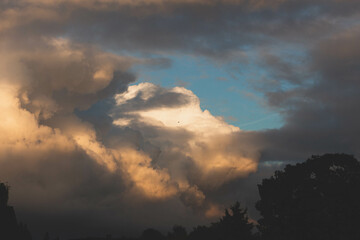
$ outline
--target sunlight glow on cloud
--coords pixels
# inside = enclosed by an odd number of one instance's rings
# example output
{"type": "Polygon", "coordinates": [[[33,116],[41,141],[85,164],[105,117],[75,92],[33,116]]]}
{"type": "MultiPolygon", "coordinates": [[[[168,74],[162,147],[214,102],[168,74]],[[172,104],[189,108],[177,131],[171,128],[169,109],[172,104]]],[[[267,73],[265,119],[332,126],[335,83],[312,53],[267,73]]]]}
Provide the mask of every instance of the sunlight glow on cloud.
{"type": "MultiPolygon", "coordinates": [[[[25,175],[49,161],[54,161],[53,154],[64,157],[73,164],[79,161],[79,156],[90,165],[95,164],[109,175],[120,180],[123,190],[130,196],[147,201],[152,201],[178,198],[187,206],[197,209],[203,209],[205,216],[215,216],[217,205],[208,200],[205,191],[218,188],[223,184],[234,179],[246,176],[257,169],[257,153],[251,150],[246,153],[240,148],[233,148],[241,143],[236,136],[241,132],[239,128],[228,124],[220,117],[213,116],[209,111],[200,109],[200,100],[191,91],[181,87],[167,89],[148,83],[130,86],[127,91],[115,95],[116,104],[112,110],[113,123],[111,127],[117,129],[127,127],[140,134],[144,141],[149,143],[152,149],[159,149],[159,154],[155,154],[129,139],[127,144],[118,143],[112,139],[123,138],[120,132],[109,138],[105,135],[100,138],[96,126],[82,120],[73,113],[75,109],[87,109],[98,100],[124,90],[131,79],[128,75],[119,75],[118,73],[125,72],[134,64],[152,64],[149,60],[124,57],[110,54],[89,46],[81,46],[62,38],[43,39],[35,52],[29,53],[20,49],[12,51],[8,60],[13,63],[14,67],[2,71],[0,93],[1,127],[0,164],[5,167],[8,161],[19,162],[21,158],[22,167],[18,176],[25,175]],[[113,83],[117,82],[117,89],[113,89],[113,83]]],[[[20,186],[24,184],[22,180],[11,174],[7,177],[15,184],[20,186]]],[[[48,192],[49,197],[56,198],[60,192],[48,192]]],[[[42,178],[44,173],[30,178],[42,178]]],[[[73,191],[62,186],[62,191],[73,191]]],[[[65,169],[73,167],[65,165],[65,169]]]]}
{"type": "Polygon", "coordinates": [[[150,127],[153,131],[149,138],[154,144],[159,145],[162,151],[177,152],[185,158],[190,159],[199,171],[198,179],[196,181],[200,186],[207,187],[217,187],[228,181],[245,176],[257,169],[257,156],[255,152],[248,156],[244,155],[241,151],[231,150],[229,146],[240,145],[235,136],[242,132],[239,128],[228,124],[220,117],[214,117],[209,111],[200,109],[200,101],[191,91],[181,87],[177,87],[170,89],[165,89],[150,83],[141,83],[129,87],[127,91],[116,96],[117,104],[117,110],[121,112],[123,108],[128,109],[128,106],[138,106],[142,109],[131,109],[120,114],[125,117],[115,118],[114,124],[123,127],[129,127],[137,129],[146,136],[148,130],[144,126],[150,127]],[[169,93],[178,95],[178,104],[167,104],[169,99],[165,97],[169,93]],[[148,102],[155,102],[156,99],[157,107],[149,104],[149,108],[142,108],[148,102]],[[136,101],[140,101],[137,105],[136,101]]]}
{"type": "Polygon", "coordinates": [[[274,162],[299,161],[310,155],[332,151],[359,154],[359,87],[360,32],[358,0],[138,0],[6,0],[0,2],[0,181],[7,181],[12,187],[12,204],[38,217],[37,226],[42,228],[52,220],[54,230],[60,221],[78,216],[83,227],[88,229],[95,221],[99,228],[115,229],[123,223],[139,228],[154,223],[163,226],[170,220],[180,224],[218,216],[223,205],[235,200],[255,201],[257,195],[249,188],[255,181],[254,173],[261,167],[258,179],[274,167],[274,162]],[[235,111],[250,115],[256,113],[254,106],[235,97],[212,99],[215,94],[227,94],[232,84],[257,93],[261,104],[280,115],[284,122],[280,128],[246,131],[227,123],[221,115],[232,116],[235,111]],[[150,75],[145,80],[169,84],[186,81],[190,90],[183,87],[166,88],[149,83],[131,84],[142,79],[139,74],[139,66],[164,72],[162,80],[150,75]],[[194,67],[195,77],[185,74],[188,70],[185,63],[180,69],[170,69],[179,55],[187,56],[205,67],[194,67]],[[211,86],[208,76],[213,78],[222,77],[222,71],[234,80],[211,86]],[[210,111],[202,108],[199,98],[207,100],[210,111]],[[212,68],[221,69],[218,75],[206,70],[212,68]],[[224,111],[217,111],[209,105],[216,105],[224,111]],[[89,219],[90,215],[96,216],[96,221],[89,219]],[[143,210],[150,218],[144,218],[143,210]]]}
{"type": "Polygon", "coordinates": [[[26,157],[28,153],[41,155],[41,152],[48,152],[55,148],[56,148],[62,151],[70,151],[74,150],[74,147],[67,137],[61,134],[58,129],[52,129],[46,126],[39,125],[37,120],[34,115],[24,109],[20,108],[20,100],[16,97],[17,91],[16,87],[12,85],[2,83],[0,86],[0,112],[3,114],[0,114],[0,152],[1,156],[0,161],[5,161],[7,154],[21,155],[21,156],[26,157]]]}
{"type": "MultiPolygon", "coordinates": [[[[191,91],[181,87],[176,87],[168,91],[170,92],[179,94],[188,100],[188,104],[180,105],[182,106],[170,107],[166,106],[166,101],[161,107],[153,109],[153,108],[140,111],[127,112],[131,114],[139,114],[142,119],[146,122],[151,122],[155,125],[178,129],[184,129],[202,136],[207,137],[219,134],[228,134],[240,131],[239,128],[228,124],[220,117],[213,117],[208,110],[202,111],[200,107],[200,101],[191,91]]],[[[150,83],[141,83],[137,85],[130,86],[126,92],[116,96],[118,106],[127,102],[139,96],[142,100],[146,101],[155,96],[158,87],[150,83]]],[[[121,119],[117,119],[114,124],[121,125],[121,119]]]]}
{"type": "Polygon", "coordinates": [[[134,149],[122,149],[116,152],[121,162],[121,166],[126,174],[127,174],[136,187],[133,191],[140,191],[139,193],[150,199],[165,199],[174,196],[178,191],[177,186],[171,182],[171,178],[166,169],[158,169],[154,168],[151,164],[151,158],[145,154],[141,152],[134,149]]]}

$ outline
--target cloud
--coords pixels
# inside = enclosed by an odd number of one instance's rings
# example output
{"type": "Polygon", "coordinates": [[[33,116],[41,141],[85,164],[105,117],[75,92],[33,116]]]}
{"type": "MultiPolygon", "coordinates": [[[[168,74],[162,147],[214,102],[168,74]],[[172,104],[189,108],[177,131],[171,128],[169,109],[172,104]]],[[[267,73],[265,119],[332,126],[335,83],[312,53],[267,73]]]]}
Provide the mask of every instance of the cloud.
{"type": "MultiPolygon", "coordinates": [[[[92,222],[86,218],[95,212],[103,219],[105,226],[109,219],[105,215],[103,209],[107,204],[118,211],[131,203],[130,197],[144,199],[140,201],[167,199],[176,195],[178,191],[176,184],[172,183],[166,169],[156,169],[150,164],[151,158],[140,150],[124,146],[118,146],[114,149],[104,145],[99,136],[95,125],[79,118],[75,113],[86,110],[99,101],[111,101],[114,94],[125,90],[128,83],[134,80],[134,76],[129,70],[134,64],[143,64],[157,67],[162,61],[119,56],[105,52],[91,45],[75,43],[63,38],[40,38],[35,42],[24,40],[25,46],[19,46],[6,40],[1,42],[6,48],[1,48],[0,99],[1,120],[0,131],[0,170],[1,180],[10,182],[12,189],[12,197],[14,205],[33,216],[34,228],[39,230],[44,223],[41,219],[46,215],[52,230],[60,221],[62,213],[69,216],[75,212],[84,223],[85,230],[92,222]]],[[[104,113],[98,118],[105,120],[110,117],[104,113]]]]}
{"type": "Polygon", "coordinates": [[[359,116],[354,109],[358,109],[359,95],[358,74],[360,55],[356,43],[359,39],[359,25],[348,30],[343,30],[332,36],[324,39],[312,47],[307,68],[311,76],[311,81],[305,80],[293,88],[266,92],[269,106],[282,110],[281,111],[287,123],[281,128],[253,134],[258,138],[258,142],[264,142],[263,159],[299,161],[313,154],[321,154],[327,152],[346,152],[359,156],[357,134],[359,116]]]}
{"type": "Polygon", "coordinates": [[[359,1],[355,0],[338,1],[238,0],[209,1],[201,0],[146,0],[138,1],[116,0],[97,1],[37,0],[0,1],[0,152],[0,177],[12,185],[12,198],[16,206],[28,221],[54,229],[57,222],[66,225],[70,216],[76,215],[72,223],[83,222],[83,230],[100,222],[115,229],[120,222],[130,228],[135,226],[163,226],[167,220],[196,224],[207,221],[201,216],[216,217],[222,204],[230,204],[233,199],[249,194],[252,202],[256,193],[248,189],[255,186],[257,179],[264,176],[264,163],[271,165],[280,161],[301,161],[311,155],[332,151],[359,154],[357,138],[359,115],[356,110],[359,106],[359,1]],[[136,66],[145,65],[150,68],[168,68],[172,62],[165,57],[172,54],[186,54],[231,65],[232,69],[255,67],[256,74],[249,79],[251,86],[265,96],[264,105],[282,114],[285,124],[282,128],[252,132],[243,131],[202,109],[198,96],[184,87],[166,88],[147,83],[128,86],[136,80],[136,66]],[[260,173],[253,174],[258,168],[260,161],[260,173]],[[29,216],[40,216],[34,220],[29,216]]]}
{"type": "Polygon", "coordinates": [[[119,51],[129,51],[153,53],[165,53],[181,51],[190,54],[200,54],[205,56],[230,60],[245,56],[241,53],[250,46],[273,44],[273,38],[285,42],[290,41],[301,44],[305,42],[310,38],[314,39],[330,33],[343,26],[350,17],[356,19],[359,1],[350,0],[341,2],[341,11],[338,7],[338,1],[305,1],[297,2],[282,0],[273,0],[269,1],[257,0],[246,1],[240,0],[205,1],[201,0],[178,0],[174,1],[162,0],[124,1],[111,0],[107,1],[19,1],[4,2],[2,8],[0,33],[3,38],[20,38],[24,35],[35,38],[39,36],[66,36],[77,42],[85,42],[99,45],[108,49],[119,51]]]}
{"type": "Polygon", "coordinates": [[[127,127],[138,130],[146,139],[155,145],[160,146],[160,153],[158,164],[163,166],[167,166],[172,173],[179,178],[179,186],[187,186],[189,183],[189,177],[197,186],[210,187],[219,186],[228,181],[236,178],[245,176],[256,170],[257,164],[257,153],[250,150],[246,152],[241,147],[236,150],[232,147],[241,145],[237,137],[241,132],[240,128],[227,124],[222,118],[211,115],[209,111],[200,109],[200,101],[191,91],[181,87],[177,87],[170,89],[165,89],[150,83],[142,83],[128,87],[127,91],[116,96],[117,107],[113,112],[114,124],[124,128],[127,127]],[[177,172],[184,159],[188,159],[198,172],[193,176],[186,177],[187,172],[181,173],[177,172]],[[167,152],[176,153],[184,158],[169,160],[168,158],[162,159],[162,155],[167,155],[167,152]],[[175,168],[170,166],[175,164],[175,168]]]}
{"type": "MultiPolygon", "coordinates": [[[[17,49],[10,43],[4,43],[9,47],[3,50],[2,60],[5,64],[2,68],[0,93],[1,99],[0,153],[1,177],[12,184],[15,190],[13,194],[15,204],[24,212],[32,215],[45,216],[56,225],[61,221],[61,214],[76,212],[86,228],[91,225],[90,216],[96,213],[106,223],[111,219],[104,215],[103,208],[108,205],[119,211],[127,206],[133,209],[148,202],[166,201],[168,203],[179,201],[199,214],[210,217],[216,216],[218,205],[206,196],[206,192],[236,178],[244,177],[257,169],[257,154],[253,151],[234,150],[229,147],[237,145],[239,129],[224,122],[222,118],[213,116],[207,111],[201,111],[199,99],[190,91],[184,88],[167,89],[147,83],[131,86],[125,90],[134,77],[130,70],[134,64],[157,64],[158,60],[124,57],[105,52],[91,45],[78,44],[63,38],[45,38],[33,45],[33,50],[29,51],[26,46],[17,49]],[[108,124],[107,131],[92,122],[90,115],[94,105],[102,101],[108,103],[115,125],[110,122],[108,112],[98,112],[97,122],[108,124]],[[178,124],[173,117],[179,113],[178,124]],[[132,124],[126,126],[120,123],[127,121],[132,124]],[[57,204],[57,210],[50,209],[57,204]],[[211,141],[207,138],[217,138],[211,141]]],[[[36,230],[42,225],[42,220],[34,219],[36,230]]],[[[124,220],[120,215],[115,221],[124,220]]]]}

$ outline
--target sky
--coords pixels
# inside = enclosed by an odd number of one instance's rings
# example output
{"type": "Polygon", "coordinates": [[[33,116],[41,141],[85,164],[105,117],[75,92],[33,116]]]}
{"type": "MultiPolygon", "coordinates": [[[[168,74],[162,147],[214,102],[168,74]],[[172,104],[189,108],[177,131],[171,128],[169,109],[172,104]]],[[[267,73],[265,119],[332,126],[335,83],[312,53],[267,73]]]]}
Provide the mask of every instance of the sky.
{"type": "Polygon", "coordinates": [[[151,227],[166,232],[175,224],[191,227],[216,221],[228,206],[238,200],[249,209],[250,217],[255,220],[260,218],[253,205],[259,198],[256,185],[286,164],[304,161],[312,155],[328,153],[347,153],[359,158],[360,106],[360,2],[355,0],[89,0],[0,0],[0,180],[11,185],[10,202],[15,207],[18,218],[27,223],[34,236],[42,236],[47,231],[55,236],[74,237],[105,234],[138,236],[143,229],[151,227]]]}

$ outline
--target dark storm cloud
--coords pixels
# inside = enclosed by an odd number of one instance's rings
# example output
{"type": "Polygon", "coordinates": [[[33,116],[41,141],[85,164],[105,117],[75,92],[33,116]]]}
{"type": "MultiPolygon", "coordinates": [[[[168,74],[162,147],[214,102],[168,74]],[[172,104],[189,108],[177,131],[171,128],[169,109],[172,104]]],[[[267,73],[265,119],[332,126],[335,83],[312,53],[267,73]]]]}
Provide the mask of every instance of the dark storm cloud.
{"type": "Polygon", "coordinates": [[[347,152],[359,156],[359,149],[358,138],[360,114],[355,110],[359,108],[360,98],[359,74],[360,64],[360,51],[357,43],[360,38],[359,27],[357,26],[352,29],[340,32],[329,38],[322,40],[312,47],[311,52],[310,72],[313,76],[313,82],[309,87],[308,83],[287,91],[268,92],[267,97],[271,106],[281,109],[286,121],[285,126],[277,130],[270,130],[263,133],[255,133],[266,139],[267,146],[263,157],[275,160],[300,160],[312,154],[320,154],[326,152],[347,152]]]}
{"type": "Polygon", "coordinates": [[[312,1],[268,1],[262,5],[257,1],[219,1],[215,2],[191,1],[186,3],[167,1],[160,1],[161,4],[141,5],[129,6],[120,4],[119,8],[115,10],[97,11],[90,9],[80,9],[70,15],[71,23],[69,35],[78,40],[85,40],[116,49],[128,49],[136,51],[160,51],[169,50],[203,54],[207,56],[224,57],[231,56],[234,51],[248,45],[263,44],[280,38],[295,41],[307,41],[315,36],[320,37],[338,26],[331,21],[335,19],[356,14],[359,3],[345,1],[344,6],[344,11],[337,11],[338,6],[335,2],[323,1],[316,2],[312,1]],[[83,23],[92,26],[84,28],[83,23]]]}
{"type": "Polygon", "coordinates": [[[358,13],[359,2],[355,1],[304,1],[262,1],[258,0],[252,1],[162,1],[141,1],[135,4],[128,1],[106,1],[102,2],[90,1],[86,2],[76,1],[33,1],[38,4],[31,4],[26,1],[15,1],[15,3],[8,3],[3,12],[4,19],[3,32],[16,36],[20,34],[33,35],[66,35],[77,41],[93,43],[113,49],[151,52],[162,51],[185,51],[191,53],[199,53],[209,56],[223,57],[232,55],[233,51],[247,45],[261,44],[281,38],[297,42],[301,42],[325,35],[339,27],[335,20],[343,18],[350,18],[358,13]]]}

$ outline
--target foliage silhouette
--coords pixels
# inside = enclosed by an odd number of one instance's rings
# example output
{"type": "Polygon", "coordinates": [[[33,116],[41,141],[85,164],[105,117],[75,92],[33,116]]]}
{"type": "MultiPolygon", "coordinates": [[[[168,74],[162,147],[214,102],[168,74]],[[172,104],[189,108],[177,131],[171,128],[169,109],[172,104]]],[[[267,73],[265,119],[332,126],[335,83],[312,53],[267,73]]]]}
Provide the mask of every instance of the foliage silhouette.
{"type": "Polygon", "coordinates": [[[15,212],[13,207],[9,206],[8,207],[9,191],[9,186],[3,183],[0,183],[0,239],[9,240],[31,240],[31,236],[28,230],[26,225],[17,222],[15,212]]]}
{"type": "Polygon", "coordinates": [[[239,202],[237,202],[232,206],[230,208],[230,214],[228,209],[225,210],[225,215],[217,222],[212,224],[212,226],[217,232],[218,239],[230,240],[241,239],[247,240],[248,239],[252,239],[252,234],[253,224],[249,222],[249,219],[247,213],[247,209],[242,209],[239,202]]]}
{"type": "Polygon", "coordinates": [[[310,240],[314,239],[319,240],[345,239],[350,240],[360,239],[360,230],[359,226],[360,210],[360,164],[353,156],[344,154],[327,154],[320,156],[313,156],[305,162],[294,165],[287,165],[283,171],[276,171],[274,175],[268,179],[263,179],[262,184],[258,185],[259,192],[261,200],[257,202],[256,207],[260,212],[262,217],[259,221],[259,229],[264,239],[289,240],[293,240],[303,239],[310,240]]]}
{"type": "Polygon", "coordinates": [[[190,233],[189,238],[191,240],[200,240],[204,239],[215,240],[248,240],[253,239],[252,228],[253,230],[253,224],[249,222],[249,219],[247,213],[247,209],[242,209],[239,202],[237,202],[228,209],[225,209],[225,214],[218,222],[212,223],[210,227],[200,226],[196,228],[190,233]]]}
{"type": "Polygon", "coordinates": [[[8,203],[9,195],[9,186],[3,183],[0,183],[0,207],[6,207],[8,203]]]}
{"type": "Polygon", "coordinates": [[[173,230],[172,232],[168,233],[167,239],[170,240],[186,240],[188,236],[185,228],[184,227],[179,225],[175,225],[172,230],[173,230]]]}
{"type": "Polygon", "coordinates": [[[142,234],[140,239],[143,240],[165,240],[165,236],[160,232],[157,230],[150,228],[145,230],[144,230],[142,234]]]}
{"type": "Polygon", "coordinates": [[[50,240],[50,237],[48,232],[46,232],[44,236],[43,240],[50,240]]]}

